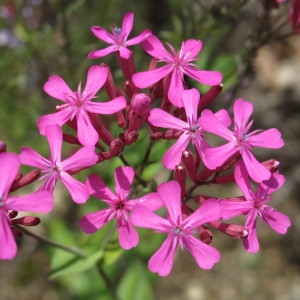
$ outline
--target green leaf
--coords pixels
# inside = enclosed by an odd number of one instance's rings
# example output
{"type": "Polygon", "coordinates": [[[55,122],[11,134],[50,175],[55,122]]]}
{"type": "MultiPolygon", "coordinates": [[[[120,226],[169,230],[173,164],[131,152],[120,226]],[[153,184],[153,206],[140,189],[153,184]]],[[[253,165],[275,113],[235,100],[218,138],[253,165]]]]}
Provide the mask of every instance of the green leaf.
{"type": "Polygon", "coordinates": [[[130,267],[124,275],[117,289],[117,293],[120,299],[121,300],[154,300],[154,294],[152,290],[151,285],[147,277],[146,273],[147,271],[139,261],[132,261],[130,267]]]}
{"type": "Polygon", "coordinates": [[[95,266],[98,261],[103,257],[103,251],[99,251],[85,258],[72,256],[74,257],[72,258],[66,259],[66,261],[60,265],[57,266],[50,271],[49,278],[52,279],[62,276],[71,275],[83,272],[95,266]]]}

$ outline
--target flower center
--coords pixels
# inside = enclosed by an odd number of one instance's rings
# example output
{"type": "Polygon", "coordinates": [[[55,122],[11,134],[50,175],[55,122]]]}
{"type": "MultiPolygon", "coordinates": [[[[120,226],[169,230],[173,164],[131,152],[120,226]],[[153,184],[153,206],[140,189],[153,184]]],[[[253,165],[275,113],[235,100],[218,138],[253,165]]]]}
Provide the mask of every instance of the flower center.
{"type": "Polygon", "coordinates": [[[183,233],[183,232],[182,228],[178,227],[174,227],[176,228],[172,228],[171,231],[173,234],[178,235],[182,235],[183,233]]]}
{"type": "Polygon", "coordinates": [[[5,203],[4,202],[4,198],[0,196],[0,208],[4,207],[5,203]]]}

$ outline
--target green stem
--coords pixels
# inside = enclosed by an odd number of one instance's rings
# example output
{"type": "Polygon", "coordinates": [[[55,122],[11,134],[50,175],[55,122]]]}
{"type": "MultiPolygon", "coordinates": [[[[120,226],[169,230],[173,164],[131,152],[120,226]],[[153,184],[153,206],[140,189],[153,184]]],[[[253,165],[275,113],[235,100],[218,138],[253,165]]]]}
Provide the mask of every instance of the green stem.
{"type": "Polygon", "coordinates": [[[87,254],[78,249],[72,247],[72,248],[58,243],[52,240],[45,237],[39,235],[19,225],[15,225],[13,226],[19,229],[25,234],[34,238],[37,240],[42,242],[46,244],[65,251],[73,254],[82,258],[87,258],[88,256],[87,254]]]}

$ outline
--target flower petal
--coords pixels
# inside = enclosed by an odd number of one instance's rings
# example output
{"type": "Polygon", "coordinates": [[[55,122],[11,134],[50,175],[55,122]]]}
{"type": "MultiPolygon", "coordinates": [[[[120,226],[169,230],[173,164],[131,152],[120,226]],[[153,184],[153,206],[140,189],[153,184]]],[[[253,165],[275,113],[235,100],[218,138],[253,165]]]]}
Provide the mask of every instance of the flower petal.
{"type": "Polygon", "coordinates": [[[10,222],[8,217],[5,211],[0,210],[0,233],[1,231],[0,238],[0,246],[1,244],[0,251],[0,259],[12,259],[16,256],[17,250],[17,246],[9,225],[10,222]]]}
{"type": "Polygon", "coordinates": [[[126,100],[124,96],[121,96],[117,97],[112,100],[105,102],[100,102],[102,103],[96,102],[90,102],[86,104],[86,110],[92,113],[104,114],[106,115],[113,114],[125,108],[126,106],[126,100]]]}
{"type": "Polygon", "coordinates": [[[87,57],[87,58],[91,59],[96,58],[101,58],[113,52],[114,52],[118,51],[118,47],[116,45],[112,45],[100,50],[95,50],[89,53],[87,57]]]}
{"type": "Polygon", "coordinates": [[[20,165],[20,160],[17,154],[15,153],[1,152],[0,155],[0,198],[6,198],[8,194],[12,184],[16,177],[18,173],[20,165]]]}
{"type": "Polygon", "coordinates": [[[252,135],[247,138],[247,142],[249,142],[250,143],[252,147],[256,147],[269,148],[276,149],[280,148],[284,146],[284,142],[282,138],[281,139],[281,134],[277,129],[273,128],[271,128],[260,133],[253,135],[252,135]]]}
{"type": "Polygon", "coordinates": [[[252,208],[253,206],[251,202],[249,201],[225,199],[221,199],[219,202],[221,206],[222,210],[222,218],[223,220],[227,220],[232,218],[236,216],[247,214],[252,208]]]}
{"type": "Polygon", "coordinates": [[[185,54],[184,57],[194,58],[194,57],[198,55],[202,48],[202,41],[193,39],[190,39],[182,43],[182,45],[181,52],[185,54]]]}
{"type": "Polygon", "coordinates": [[[7,209],[11,210],[22,211],[31,212],[42,213],[46,213],[52,210],[53,206],[53,194],[47,191],[38,191],[33,193],[21,196],[16,196],[8,197],[6,200],[6,205],[7,209]]]}
{"type": "Polygon", "coordinates": [[[91,234],[97,231],[113,218],[115,217],[115,215],[112,209],[104,209],[99,211],[91,213],[90,213],[81,218],[79,222],[82,229],[85,233],[90,234],[91,234]]]}
{"type": "Polygon", "coordinates": [[[108,68],[97,65],[94,65],[89,68],[87,75],[87,79],[86,83],[85,88],[82,94],[86,95],[90,95],[89,96],[91,100],[104,84],[106,82],[108,75],[108,68]]]}
{"type": "Polygon", "coordinates": [[[120,48],[118,49],[120,54],[120,57],[126,60],[127,60],[131,57],[132,53],[132,51],[127,48],[123,46],[122,47],[118,47],[120,48]]]}
{"type": "Polygon", "coordinates": [[[197,90],[193,88],[193,89],[183,91],[181,96],[184,108],[185,108],[187,118],[192,122],[195,122],[197,119],[198,110],[198,106],[200,98],[200,94],[197,90]]]}
{"type": "Polygon", "coordinates": [[[163,78],[171,72],[173,68],[169,65],[167,65],[156,69],[137,73],[132,76],[132,80],[135,86],[139,88],[144,88],[149,87],[163,78]]]}
{"type": "Polygon", "coordinates": [[[45,133],[48,143],[49,144],[51,161],[54,163],[60,163],[61,161],[61,153],[63,136],[62,129],[57,125],[50,125],[45,128],[45,133]]]}
{"type": "Polygon", "coordinates": [[[195,259],[199,267],[205,270],[207,270],[211,269],[214,265],[220,261],[221,256],[219,251],[213,247],[202,242],[191,235],[187,235],[189,236],[183,236],[183,242],[184,246],[188,249],[195,259]]]}
{"type": "Polygon", "coordinates": [[[266,209],[263,211],[267,213],[261,215],[263,221],[265,221],[272,229],[281,234],[286,234],[288,229],[291,225],[291,221],[290,221],[289,217],[282,213],[277,211],[278,210],[273,210],[273,208],[269,207],[271,209],[266,210],[266,209]]]}
{"type": "Polygon", "coordinates": [[[243,243],[244,247],[247,252],[256,253],[259,251],[259,244],[256,231],[256,224],[257,214],[256,210],[253,210],[248,214],[246,222],[244,227],[248,230],[248,236],[245,238],[243,238],[243,243]]]}
{"type": "Polygon", "coordinates": [[[35,167],[41,169],[43,169],[51,164],[50,161],[49,161],[43,157],[37,152],[33,149],[26,147],[22,147],[20,155],[19,155],[21,163],[24,165],[35,167]]]}
{"type": "Polygon", "coordinates": [[[221,73],[217,71],[213,71],[197,70],[190,67],[185,67],[184,71],[186,75],[190,77],[203,84],[210,86],[214,86],[220,84],[222,81],[222,73],[221,73]]]}
{"type": "Polygon", "coordinates": [[[126,220],[124,220],[121,222],[120,223],[118,219],[118,224],[119,242],[121,247],[126,250],[130,249],[136,246],[137,246],[138,242],[139,242],[139,238],[138,234],[136,230],[130,222],[126,220]]]}
{"type": "Polygon", "coordinates": [[[168,235],[167,239],[166,239],[158,250],[154,254],[150,259],[148,265],[149,268],[151,272],[155,272],[159,275],[163,277],[166,277],[171,271],[173,264],[175,252],[178,243],[177,239],[173,238],[172,235],[168,235]]]}
{"type": "Polygon", "coordinates": [[[98,142],[99,138],[98,132],[96,130],[93,126],[90,119],[89,115],[84,111],[80,111],[82,112],[77,115],[77,134],[79,142],[84,146],[93,146],[98,142]]]}
{"type": "Polygon", "coordinates": [[[91,29],[92,33],[99,39],[107,43],[112,44],[114,43],[114,37],[108,32],[103,28],[99,26],[92,26],[91,29]]]}
{"type": "Polygon", "coordinates": [[[74,178],[66,172],[61,172],[61,180],[70,194],[74,202],[80,204],[85,203],[89,197],[89,194],[87,186],[74,178]]]}
{"type": "Polygon", "coordinates": [[[152,125],[160,127],[173,129],[182,130],[185,128],[188,128],[188,124],[178,118],[177,118],[163,110],[158,108],[155,108],[151,110],[148,120],[152,125]]]}
{"type": "Polygon", "coordinates": [[[135,172],[133,168],[129,166],[125,167],[122,166],[115,169],[115,182],[116,184],[115,189],[118,196],[122,199],[127,199],[127,197],[130,191],[131,185],[133,181],[135,172]]]}
{"type": "Polygon", "coordinates": [[[240,98],[236,100],[234,104],[234,123],[238,126],[236,127],[241,128],[245,127],[248,122],[250,117],[253,112],[253,103],[245,101],[241,98],[240,98]]]}
{"type": "Polygon", "coordinates": [[[134,14],[131,12],[127,12],[129,13],[126,13],[123,19],[122,24],[122,34],[124,37],[124,41],[126,41],[132,29],[134,20],[134,14]]]}
{"type": "Polygon", "coordinates": [[[142,205],[146,207],[150,210],[153,211],[155,211],[159,209],[163,206],[163,203],[161,199],[157,193],[155,192],[144,195],[144,196],[141,197],[136,199],[128,200],[126,204],[131,208],[130,210],[136,205],[142,205]]]}
{"type": "Polygon", "coordinates": [[[181,224],[182,220],[181,199],[181,189],[179,183],[173,180],[166,183],[163,183],[158,187],[157,192],[165,205],[168,213],[168,217],[171,221],[172,222],[177,225],[181,224]]]}
{"type": "Polygon", "coordinates": [[[173,69],[172,74],[170,84],[168,91],[168,97],[170,101],[174,106],[179,107],[183,107],[183,103],[181,97],[184,90],[182,74],[181,75],[181,70],[178,68],[174,68],[174,71],[173,69]]]}
{"type": "Polygon", "coordinates": [[[173,170],[175,166],[179,164],[181,160],[182,153],[187,147],[190,141],[190,136],[184,133],[178,138],[178,139],[168,150],[164,155],[162,161],[164,166],[170,170],[173,170]]]}
{"type": "Polygon", "coordinates": [[[169,221],[154,213],[144,206],[142,205],[135,205],[132,210],[131,213],[130,218],[130,222],[135,226],[143,228],[147,228],[152,229],[158,232],[168,232],[171,226],[169,221]]]}
{"type": "Polygon", "coordinates": [[[142,33],[135,37],[125,42],[126,46],[129,46],[139,44],[149,37],[153,33],[149,30],[147,29],[142,32],[142,33]]]}
{"type": "Polygon", "coordinates": [[[76,97],[74,92],[70,89],[66,82],[59,76],[55,75],[52,75],[44,85],[44,91],[50,96],[61,101],[66,102],[66,99],[70,96],[76,97]]]}

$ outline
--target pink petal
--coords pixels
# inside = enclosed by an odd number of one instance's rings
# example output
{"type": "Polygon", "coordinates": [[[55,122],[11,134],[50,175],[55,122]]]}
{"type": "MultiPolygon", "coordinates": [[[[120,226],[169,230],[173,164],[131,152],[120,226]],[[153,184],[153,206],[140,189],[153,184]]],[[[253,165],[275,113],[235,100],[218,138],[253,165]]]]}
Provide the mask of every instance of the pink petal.
{"type": "Polygon", "coordinates": [[[169,219],[176,224],[176,225],[181,224],[182,219],[181,202],[181,189],[179,183],[173,180],[166,183],[163,183],[158,187],[157,192],[165,205],[167,210],[169,219]]]}
{"type": "Polygon", "coordinates": [[[89,112],[94,113],[109,115],[109,114],[113,114],[125,108],[126,106],[126,101],[125,97],[121,96],[117,97],[112,100],[105,102],[100,102],[102,103],[96,102],[90,102],[86,104],[86,108],[89,112]]]}
{"type": "Polygon", "coordinates": [[[106,67],[102,67],[97,65],[94,65],[89,68],[87,75],[87,79],[86,83],[85,88],[82,94],[87,94],[92,98],[100,89],[103,86],[107,79],[108,75],[108,70],[106,67]]]}
{"type": "Polygon", "coordinates": [[[148,71],[140,72],[137,73],[132,76],[132,80],[135,86],[140,88],[144,88],[149,87],[163,78],[171,72],[173,68],[169,65],[168,65],[152,70],[148,71]]]}
{"type": "Polygon", "coordinates": [[[183,103],[181,97],[184,90],[182,74],[181,75],[181,70],[178,68],[174,68],[171,78],[170,85],[168,92],[168,97],[170,101],[174,106],[179,107],[183,107],[183,103]]]}
{"type": "Polygon", "coordinates": [[[122,46],[123,47],[119,47],[119,50],[118,48],[121,58],[122,58],[126,60],[130,58],[132,54],[132,51],[127,48],[122,46]]]}
{"type": "Polygon", "coordinates": [[[10,222],[8,217],[5,211],[0,211],[0,233],[1,231],[0,238],[0,246],[1,244],[0,251],[0,259],[8,259],[8,260],[12,259],[16,256],[17,250],[17,246],[9,225],[10,222]]]}
{"type": "Polygon", "coordinates": [[[157,272],[159,276],[166,277],[170,273],[173,265],[174,257],[178,242],[172,235],[168,235],[167,239],[165,240],[161,246],[157,251],[150,259],[148,265],[149,268],[151,272],[157,272]]]}
{"type": "Polygon", "coordinates": [[[50,125],[45,128],[45,134],[49,145],[51,156],[51,161],[54,163],[59,163],[61,160],[61,156],[62,142],[63,136],[62,129],[57,125],[50,125]]]}
{"type": "Polygon", "coordinates": [[[129,13],[126,13],[123,19],[122,24],[122,35],[124,36],[124,40],[128,40],[127,39],[132,29],[134,20],[134,14],[131,12],[127,12],[129,13]]]}
{"type": "Polygon", "coordinates": [[[184,108],[185,108],[187,118],[192,122],[196,121],[197,119],[198,110],[198,106],[200,98],[200,94],[197,90],[193,88],[193,89],[183,91],[181,96],[184,108]]]}
{"type": "Polygon", "coordinates": [[[51,164],[50,161],[49,161],[40,155],[39,153],[32,149],[27,147],[22,147],[22,149],[20,155],[19,155],[21,163],[24,165],[35,167],[40,169],[44,169],[45,168],[51,164]]]}
{"type": "Polygon", "coordinates": [[[61,101],[66,102],[66,99],[70,96],[76,97],[74,93],[69,87],[65,81],[59,76],[55,75],[52,75],[44,85],[44,90],[48,95],[61,101]]]}
{"type": "Polygon", "coordinates": [[[285,177],[282,175],[277,171],[273,173],[272,174],[269,180],[268,181],[264,181],[260,186],[264,189],[268,191],[268,194],[272,194],[273,193],[279,189],[281,188],[285,181],[285,177]]]}
{"type": "Polygon", "coordinates": [[[98,199],[103,200],[108,203],[111,203],[111,201],[116,200],[118,199],[116,195],[108,188],[99,176],[95,175],[90,175],[86,183],[87,186],[90,194],[91,195],[98,198],[98,199]]]}
{"type": "Polygon", "coordinates": [[[185,246],[191,253],[195,259],[199,267],[205,270],[207,270],[211,269],[214,265],[220,261],[221,256],[218,250],[217,250],[211,246],[204,243],[197,239],[193,236],[191,235],[187,235],[189,236],[183,236],[183,243],[185,246]]]}
{"type": "Polygon", "coordinates": [[[124,221],[120,223],[118,221],[118,225],[119,241],[120,245],[123,249],[127,250],[137,246],[137,245],[139,241],[139,237],[137,232],[130,222],[124,220],[124,221]]]}
{"type": "Polygon", "coordinates": [[[219,72],[215,71],[211,71],[197,70],[190,67],[185,67],[184,71],[186,75],[190,77],[203,84],[210,86],[214,86],[220,84],[222,81],[222,74],[219,72]]]}
{"type": "Polygon", "coordinates": [[[53,206],[53,194],[49,192],[45,191],[38,191],[33,193],[21,196],[16,196],[8,197],[6,200],[6,208],[10,210],[23,211],[33,212],[40,213],[46,213],[52,210],[53,206]]]}
{"type": "Polygon", "coordinates": [[[217,119],[226,127],[229,127],[231,125],[232,121],[229,115],[227,110],[223,109],[222,109],[218,111],[214,114],[217,119]]]}
{"type": "Polygon", "coordinates": [[[171,226],[169,221],[154,213],[142,205],[135,205],[132,210],[131,213],[130,218],[130,222],[135,226],[143,228],[147,228],[152,229],[159,232],[168,232],[171,226]]]}
{"type": "Polygon", "coordinates": [[[289,217],[282,213],[275,210],[274,210],[270,207],[271,208],[267,210],[263,210],[267,213],[261,215],[263,221],[265,221],[272,229],[281,234],[286,234],[287,232],[288,227],[292,226],[291,225],[291,222],[289,218],[289,217]]]}
{"type": "Polygon", "coordinates": [[[168,60],[171,61],[173,60],[173,56],[168,52],[161,42],[156,36],[152,35],[146,39],[142,44],[143,49],[151,56],[158,59],[159,60],[164,61],[168,60]]]}
{"type": "Polygon", "coordinates": [[[223,165],[223,163],[238,151],[235,144],[233,143],[227,143],[223,145],[218,147],[212,148],[207,148],[205,151],[205,161],[206,167],[212,170],[216,169],[218,167],[223,165]]]}
{"type": "Polygon", "coordinates": [[[250,152],[247,148],[243,148],[239,151],[241,151],[241,155],[242,157],[250,177],[256,182],[260,183],[265,180],[267,180],[270,178],[271,174],[270,170],[260,163],[254,156],[251,151],[250,152]]]}
{"type": "Polygon", "coordinates": [[[1,152],[0,155],[0,200],[1,198],[5,199],[8,194],[12,184],[16,177],[18,173],[20,165],[20,160],[17,154],[15,153],[1,152]]]}
{"type": "Polygon", "coordinates": [[[98,155],[94,152],[95,148],[92,146],[86,146],[81,148],[71,156],[63,161],[60,166],[62,166],[64,171],[68,171],[71,169],[83,168],[87,167],[92,166],[98,161],[98,155]]]}
{"type": "Polygon", "coordinates": [[[108,32],[103,28],[99,26],[92,26],[91,29],[92,33],[99,39],[107,43],[112,44],[114,43],[114,37],[108,32]]]}
{"type": "Polygon", "coordinates": [[[242,201],[226,199],[221,199],[219,202],[221,206],[222,210],[222,219],[227,220],[232,218],[236,216],[247,214],[252,208],[253,206],[251,202],[249,201],[242,201]]]}
{"type": "Polygon", "coordinates": [[[214,200],[210,199],[212,200],[207,200],[196,210],[189,216],[183,221],[184,227],[188,227],[195,228],[213,221],[215,221],[221,218],[222,211],[218,201],[214,200]]]}
{"type": "Polygon", "coordinates": [[[80,204],[85,203],[88,199],[89,198],[89,194],[87,186],[81,182],[73,178],[72,176],[65,172],[61,172],[61,180],[69,192],[71,196],[73,201],[78,204],[80,204]]]}
{"type": "Polygon", "coordinates": [[[177,118],[163,110],[158,108],[155,108],[151,110],[148,120],[152,125],[160,127],[173,129],[182,130],[189,127],[187,123],[177,118]]]}
{"type": "Polygon", "coordinates": [[[45,128],[48,126],[53,125],[57,125],[61,126],[71,119],[73,114],[73,110],[72,107],[68,107],[64,109],[55,113],[42,116],[38,119],[37,125],[39,129],[40,133],[40,134],[45,135],[45,128]]]}
{"type": "Polygon", "coordinates": [[[187,56],[191,58],[192,58],[198,55],[202,48],[202,42],[199,40],[190,39],[182,43],[182,49],[181,49],[184,54],[185,58],[187,56]]]}
{"type": "Polygon", "coordinates": [[[253,105],[251,102],[247,102],[242,99],[243,98],[240,98],[236,100],[234,104],[234,121],[238,126],[238,128],[244,127],[248,122],[251,115],[253,111],[253,105]]]}
{"type": "Polygon", "coordinates": [[[79,142],[84,146],[93,146],[98,142],[99,138],[99,136],[96,130],[93,126],[90,119],[89,115],[84,111],[80,111],[82,112],[77,115],[77,134],[79,142]]]}
{"type": "Polygon", "coordinates": [[[115,45],[111,45],[113,46],[110,46],[100,50],[96,50],[89,53],[87,57],[87,58],[91,59],[96,58],[101,58],[113,52],[114,52],[118,51],[118,47],[115,45]]]}
{"type": "Polygon", "coordinates": [[[246,199],[246,200],[250,201],[255,197],[250,181],[249,175],[245,165],[243,161],[238,161],[235,166],[234,170],[234,174],[235,180],[242,192],[246,199]]]}
{"type": "Polygon", "coordinates": [[[133,181],[135,172],[133,168],[129,166],[125,167],[120,167],[116,168],[115,173],[115,182],[116,184],[115,189],[118,196],[122,199],[127,199],[127,197],[130,191],[131,185],[133,181]]]}
{"type": "Polygon", "coordinates": [[[217,119],[217,116],[216,116],[209,110],[206,109],[202,111],[200,121],[200,125],[204,131],[206,131],[217,135],[223,138],[228,141],[232,141],[234,138],[233,133],[217,119]]]}
{"type": "Polygon", "coordinates": [[[126,42],[126,46],[129,46],[139,44],[149,37],[153,33],[149,30],[147,29],[142,32],[142,33],[135,37],[127,41],[126,42]]]}
{"type": "Polygon", "coordinates": [[[88,234],[91,234],[97,231],[101,228],[113,218],[115,217],[115,212],[111,209],[104,209],[99,211],[88,214],[81,218],[79,223],[83,231],[88,234]]]}
{"type": "Polygon", "coordinates": [[[170,170],[173,170],[175,166],[179,164],[181,160],[182,153],[187,147],[190,141],[190,136],[184,133],[178,138],[178,139],[168,150],[164,155],[162,161],[164,166],[170,170]]]}
{"type": "Polygon", "coordinates": [[[249,136],[247,140],[251,146],[255,147],[268,148],[276,149],[280,148],[284,146],[284,142],[281,137],[281,133],[276,129],[272,128],[257,134],[249,136]]]}
{"type": "Polygon", "coordinates": [[[256,231],[256,223],[257,213],[254,209],[253,211],[249,213],[245,226],[245,227],[248,231],[248,236],[245,238],[243,238],[243,243],[244,247],[247,252],[256,253],[259,251],[259,244],[256,231]]]}
{"type": "Polygon", "coordinates": [[[131,200],[128,200],[127,203],[131,208],[131,209],[136,205],[142,205],[146,207],[148,209],[152,211],[155,211],[159,209],[163,206],[163,203],[161,199],[157,193],[155,192],[153,192],[145,195],[139,198],[131,200]]]}

